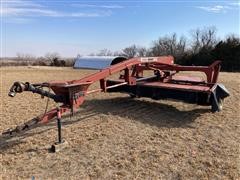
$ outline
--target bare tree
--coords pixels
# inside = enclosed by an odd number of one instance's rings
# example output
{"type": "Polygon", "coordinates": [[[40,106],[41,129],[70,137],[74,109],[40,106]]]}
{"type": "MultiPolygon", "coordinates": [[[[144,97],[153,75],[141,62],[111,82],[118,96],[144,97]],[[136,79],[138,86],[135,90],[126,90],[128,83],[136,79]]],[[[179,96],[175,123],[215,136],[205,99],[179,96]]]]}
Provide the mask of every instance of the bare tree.
{"type": "Polygon", "coordinates": [[[123,49],[122,52],[123,50],[123,54],[129,58],[132,58],[136,56],[138,51],[137,46],[136,45],[132,45],[128,47],[123,49]]]}
{"type": "Polygon", "coordinates": [[[226,40],[225,41],[232,46],[240,46],[240,37],[239,37],[235,34],[230,34],[226,36],[226,40]]]}
{"type": "Polygon", "coordinates": [[[106,49],[102,49],[102,51],[101,49],[99,53],[97,53],[97,56],[112,56],[113,54],[110,50],[106,49]]]}
{"type": "Polygon", "coordinates": [[[124,56],[124,54],[120,51],[115,51],[114,53],[113,51],[113,56],[124,56]]]}
{"type": "Polygon", "coordinates": [[[48,52],[47,54],[46,52],[45,59],[51,62],[55,59],[59,59],[60,57],[59,53],[55,52],[48,52]]]}
{"type": "Polygon", "coordinates": [[[187,41],[185,37],[183,36],[181,36],[177,44],[175,54],[176,57],[181,57],[185,54],[186,50],[186,43],[187,41]]]}
{"type": "Polygon", "coordinates": [[[192,49],[194,54],[198,53],[201,49],[211,49],[215,46],[217,42],[216,35],[216,28],[214,27],[206,27],[202,29],[191,30],[193,31],[191,32],[192,38],[192,49]]]}
{"type": "Polygon", "coordinates": [[[17,53],[16,55],[18,60],[27,61],[34,60],[37,58],[32,55],[31,54],[17,53]]]}
{"type": "Polygon", "coordinates": [[[144,57],[148,55],[148,50],[144,47],[138,47],[137,50],[137,55],[141,57],[144,57]]]}
{"type": "Polygon", "coordinates": [[[176,33],[175,33],[170,36],[167,36],[161,37],[156,41],[153,42],[153,45],[151,49],[151,54],[154,56],[168,55],[172,55],[175,57],[179,57],[183,56],[184,53],[186,48],[186,39],[183,35],[178,41],[176,33]]]}
{"type": "Polygon", "coordinates": [[[59,54],[55,52],[51,53],[48,53],[45,55],[45,59],[49,61],[50,61],[50,65],[53,66],[65,66],[66,64],[67,63],[63,60],[60,60],[60,58],[61,58],[59,54]]]}
{"type": "Polygon", "coordinates": [[[34,60],[35,62],[37,58],[34,56],[30,54],[21,53],[17,53],[16,56],[17,56],[16,60],[19,61],[17,62],[23,65],[30,65],[34,63],[34,60]]]}

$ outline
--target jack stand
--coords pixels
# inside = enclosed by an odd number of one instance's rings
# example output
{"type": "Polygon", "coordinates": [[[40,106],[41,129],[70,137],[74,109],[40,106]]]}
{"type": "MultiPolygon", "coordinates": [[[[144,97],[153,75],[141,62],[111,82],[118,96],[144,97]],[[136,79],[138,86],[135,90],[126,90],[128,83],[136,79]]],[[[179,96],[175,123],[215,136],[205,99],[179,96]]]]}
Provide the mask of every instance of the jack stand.
{"type": "Polygon", "coordinates": [[[60,113],[59,109],[57,109],[57,120],[58,136],[58,142],[57,142],[52,145],[50,150],[52,151],[50,152],[58,152],[63,149],[66,148],[67,144],[68,145],[67,141],[62,140],[61,127],[62,126],[61,121],[61,111],[60,113]]]}

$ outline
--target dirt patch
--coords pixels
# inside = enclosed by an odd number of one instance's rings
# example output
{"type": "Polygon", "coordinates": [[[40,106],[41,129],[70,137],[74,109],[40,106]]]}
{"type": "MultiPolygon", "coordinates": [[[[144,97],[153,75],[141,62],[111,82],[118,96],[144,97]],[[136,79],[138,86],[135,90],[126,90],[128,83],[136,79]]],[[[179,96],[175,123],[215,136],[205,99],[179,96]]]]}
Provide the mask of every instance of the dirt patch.
{"type": "MultiPolygon", "coordinates": [[[[117,93],[111,94],[100,93],[89,96],[74,117],[66,117],[63,121],[63,137],[69,142],[69,147],[64,151],[55,154],[47,152],[50,145],[56,141],[57,130],[55,121],[27,132],[19,136],[10,139],[0,138],[1,167],[0,172],[2,179],[29,179],[33,177],[39,179],[149,179],[239,179],[239,152],[240,136],[239,125],[240,89],[239,85],[240,73],[221,73],[219,81],[225,84],[232,95],[224,101],[224,110],[219,113],[212,114],[209,107],[204,107],[166,100],[156,101],[143,98],[139,99],[132,99],[125,95],[117,93]]],[[[93,72],[89,70],[74,70],[70,68],[37,68],[20,67],[16,68],[1,68],[1,111],[0,132],[22,123],[43,112],[46,104],[46,99],[42,99],[38,96],[31,93],[22,93],[13,98],[7,96],[9,88],[14,81],[40,82],[65,79],[77,79],[93,72]]],[[[51,101],[50,108],[56,105],[51,101]]]]}

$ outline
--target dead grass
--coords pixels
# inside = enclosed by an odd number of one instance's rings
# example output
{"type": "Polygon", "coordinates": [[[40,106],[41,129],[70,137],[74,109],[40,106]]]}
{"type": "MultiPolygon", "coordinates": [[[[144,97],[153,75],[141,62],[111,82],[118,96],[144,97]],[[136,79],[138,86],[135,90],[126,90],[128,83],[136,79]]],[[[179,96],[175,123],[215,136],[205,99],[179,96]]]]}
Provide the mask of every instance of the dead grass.
{"type": "MultiPolygon", "coordinates": [[[[239,115],[240,89],[239,85],[240,73],[221,73],[219,81],[225,84],[232,96],[227,98],[222,112],[213,114],[209,110],[209,108],[177,102],[167,101],[155,101],[147,99],[130,99],[127,95],[119,94],[95,94],[89,96],[77,114],[72,118],[64,118],[63,135],[70,145],[65,151],[54,154],[48,152],[49,146],[56,141],[56,133],[55,121],[43,126],[34,129],[18,137],[7,139],[0,137],[0,148],[1,166],[0,173],[2,179],[29,179],[34,176],[38,179],[239,179],[239,146],[240,142],[239,115]]],[[[46,99],[42,100],[39,96],[29,93],[18,94],[14,99],[7,96],[9,88],[14,81],[22,81],[39,82],[64,79],[76,79],[93,72],[89,70],[74,70],[70,68],[35,68],[20,67],[16,68],[1,68],[2,81],[1,86],[1,100],[2,104],[1,111],[0,132],[28,120],[44,111],[46,99]]],[[[52,101],[49,106],[55,106],[52,101]]]]}

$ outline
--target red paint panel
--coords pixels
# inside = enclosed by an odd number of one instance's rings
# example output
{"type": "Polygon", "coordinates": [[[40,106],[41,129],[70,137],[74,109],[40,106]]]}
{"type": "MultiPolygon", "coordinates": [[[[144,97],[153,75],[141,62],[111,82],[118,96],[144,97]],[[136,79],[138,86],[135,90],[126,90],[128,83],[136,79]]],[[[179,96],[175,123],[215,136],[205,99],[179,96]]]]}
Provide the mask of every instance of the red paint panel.
{"type": "Polygon", "coordinates": [[[181,76],[177,75],[178,76],[174,76],[173,75],[172,80],[178,81],[182,81],[197,82],[201,83],[205,82],[202,78],[198,77],[185,76],[181,76]]]}
{"type": "Polygon", "coordinates": [[[188,91],[204,92],[208,92],[210,91],[210,87],[205,86],[193,85],[177,84],[168,83],[156,82],[146,82],[144,83],[140,83],[137,85],[141,86],[158,87],[160,88],[173,89],[188,91]]]}

